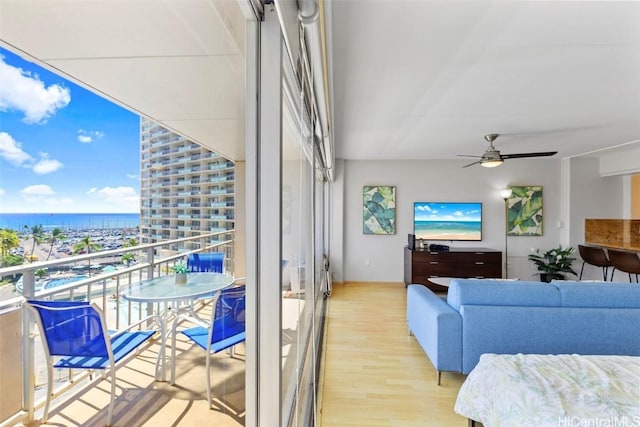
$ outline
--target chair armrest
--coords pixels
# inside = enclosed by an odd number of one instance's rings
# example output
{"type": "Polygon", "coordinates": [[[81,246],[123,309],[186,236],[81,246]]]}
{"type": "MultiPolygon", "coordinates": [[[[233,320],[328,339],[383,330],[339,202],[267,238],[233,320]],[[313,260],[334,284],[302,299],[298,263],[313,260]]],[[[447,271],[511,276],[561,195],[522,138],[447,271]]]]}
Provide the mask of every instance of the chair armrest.
{"type": "Polygon", "coordinates": [[[460,372],[462,368],[462,318],[459,313],[450,306],[440,297],[422,285],[409,284],[407,294],[407,322],[410,332],[414,335],[434,366],[438,371],[449,371],[460,372]]]}
{"type": "Polygon", "coordinates": [[[178,324],[185,321],[196,325],[205,328],[209,328],[209,323],[190,315],[185,314],[181,314],[176,316],[176,317],[173,321],[172,331],[175,333],[178,324]]]}

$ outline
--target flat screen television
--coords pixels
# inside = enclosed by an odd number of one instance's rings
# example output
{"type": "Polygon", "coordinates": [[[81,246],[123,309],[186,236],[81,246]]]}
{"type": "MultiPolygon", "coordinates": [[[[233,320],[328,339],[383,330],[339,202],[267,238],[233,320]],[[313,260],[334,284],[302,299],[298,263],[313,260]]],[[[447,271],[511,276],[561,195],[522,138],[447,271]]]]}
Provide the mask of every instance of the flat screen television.
{"type": "Polygon", "coordinates": [[[414,202],[414,234],[416,239],[431,240],[466,241],[478,241],[482,240],[482,203],[478,202],[414,202]]]}

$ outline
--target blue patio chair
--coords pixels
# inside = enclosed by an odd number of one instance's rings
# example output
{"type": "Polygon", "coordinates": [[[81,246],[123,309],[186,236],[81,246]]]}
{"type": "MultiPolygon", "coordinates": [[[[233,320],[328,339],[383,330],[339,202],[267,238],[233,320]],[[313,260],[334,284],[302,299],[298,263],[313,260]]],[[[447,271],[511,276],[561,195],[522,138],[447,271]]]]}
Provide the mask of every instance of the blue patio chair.
{"type": "Polygon", "coordinates": [[[187,266],[191,272],[217,272],[222,273],[224,268],[224,253],[214,252],[212,253],[195,253],[189,254],[187,261],[187,266]]]}
{"type": "Polygon", "coordinates": [[[205,322],[195,317],[183,314],[178,316],[173,322],[172,333],[172,352],[171,385],[175,385],[176,349],[177,326],[182,320],[198,325],[181,331],[188,339],[206,352],[206,383],[207,397],[210,409],[212,406],[210,368],[210,356],[226,349],[231,349],[231,354],[233,358],[233,346],[245,341],[245,284],[221,290],[213,299],[213,304],[210,322],[205,322]]]}
{"type": "MultiPolygon", "coordinates": [[[[23,304],[34,316],[39,328],[47,364],[48,386],[42,422],[46,424],[53,390],[53,368],[102,370],[106,376],[106,370],[110,368],[111,380],[111,397],[108,409],[107,425],[111,425],[116,386],[115,375],[116,364],[151,338],[155,331],[130,331],[126,330],[109,334],[102,311],[95,303],[62,301],[43,301],[29,300],[23,304]]],[[[149,317],[130,326],[129,329],[149,320],[149,317]]]]}

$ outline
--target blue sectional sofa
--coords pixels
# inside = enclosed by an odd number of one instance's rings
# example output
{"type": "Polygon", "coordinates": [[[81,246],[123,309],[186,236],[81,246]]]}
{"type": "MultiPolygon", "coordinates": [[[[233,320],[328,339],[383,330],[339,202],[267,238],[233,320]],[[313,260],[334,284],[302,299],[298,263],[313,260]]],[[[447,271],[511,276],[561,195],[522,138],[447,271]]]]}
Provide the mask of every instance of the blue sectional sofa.
{"type": "Polygon", "coordinates": [[[627,283],[595,282],[557,282],[501,281],[493,279],[453,279],[446,297],[437,295],[423,285],[412,284],[407,287],[407,320],[409,332],[414,335],[438,372],[438,385],[443,370],[468,374],[479,361],[480,355],[486,353],[509,354],[544,354],[625,355],[640,356],[640,285],[627,283]]]}

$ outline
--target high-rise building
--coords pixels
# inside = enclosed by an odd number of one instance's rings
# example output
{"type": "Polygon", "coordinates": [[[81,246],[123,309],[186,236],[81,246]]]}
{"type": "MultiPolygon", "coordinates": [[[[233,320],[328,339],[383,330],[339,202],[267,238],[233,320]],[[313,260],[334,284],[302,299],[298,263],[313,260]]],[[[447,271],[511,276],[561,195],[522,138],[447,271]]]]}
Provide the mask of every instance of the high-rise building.
{"type": "MultiPolygon", "coordinates": [[[[234,229],[234,194],[235,168],[233,162],[177,134],[146,118],[141,118],[141,207],[140,230],[142,243],[150,243],[162,240],[176,239],[219,231],[234,229]]],[[[189,246],[172,248],[177,251],[197,248],[189,246]]]]}

